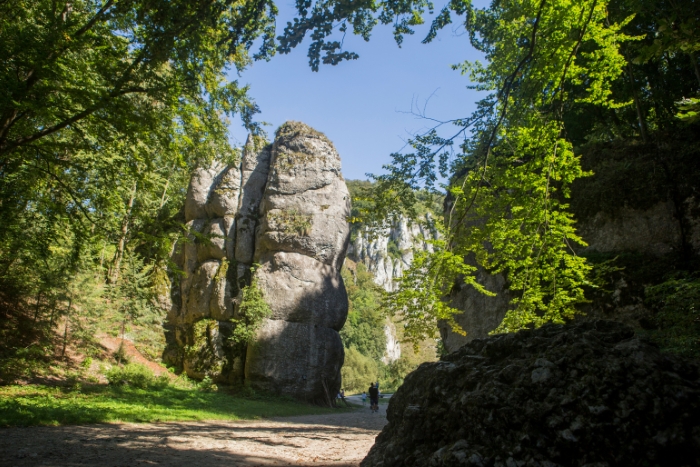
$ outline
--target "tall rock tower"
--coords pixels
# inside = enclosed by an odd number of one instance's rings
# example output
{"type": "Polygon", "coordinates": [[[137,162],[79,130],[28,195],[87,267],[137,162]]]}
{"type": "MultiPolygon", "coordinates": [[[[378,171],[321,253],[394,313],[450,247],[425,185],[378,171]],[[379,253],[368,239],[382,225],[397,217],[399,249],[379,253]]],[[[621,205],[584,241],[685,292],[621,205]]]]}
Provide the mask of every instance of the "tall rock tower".
{"type": "Polygon", "coordinates": [[[167,362],[181,367],[193,378],[208,376],[220,381],[242,382],[253,387],[317,403],[327,403],[340,387],[340,371],[344,356],[339,333],[348,314],[347,296],[340,272],[349,241],[350,196],[341,174],[340,157],[330,141],[322,134],[301,123],[288,121],[278,129],[274,144],[258,148],[251,137],[247,143],[240,164],[225,167],[218,165],[197,172],[190,183],[184,212],[191,232],[188,240],[177,246],[173,258],[182,274],[173,274],[172,304],[166,325],[167,348],[163,357],[167,362]],[[253,263],[256,282],[272,312],[262,323],[254,339],[243,349],[230,343],[242,297],[241,290],[251,284],[253,263]]]}

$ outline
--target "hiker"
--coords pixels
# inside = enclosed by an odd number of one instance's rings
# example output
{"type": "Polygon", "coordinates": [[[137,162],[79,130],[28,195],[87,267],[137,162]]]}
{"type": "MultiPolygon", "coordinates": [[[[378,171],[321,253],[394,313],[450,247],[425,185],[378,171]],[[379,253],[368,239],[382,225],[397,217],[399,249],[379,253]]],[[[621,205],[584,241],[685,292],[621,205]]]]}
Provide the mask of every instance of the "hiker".
{"type": "Polygon", "coordinates": [[[378,411],[378,404],[379,392],[377,387],[376,387],[374,382],[373,381],[370,385],[368,392],[369,392],[370,402],[370,407],[373,413],[378,411]]]}
{"type": "Polygon", "coordinates": [[[366,405],[367,393],[365,392],[362,393],[362,398],[363,406],[366,405]]]}

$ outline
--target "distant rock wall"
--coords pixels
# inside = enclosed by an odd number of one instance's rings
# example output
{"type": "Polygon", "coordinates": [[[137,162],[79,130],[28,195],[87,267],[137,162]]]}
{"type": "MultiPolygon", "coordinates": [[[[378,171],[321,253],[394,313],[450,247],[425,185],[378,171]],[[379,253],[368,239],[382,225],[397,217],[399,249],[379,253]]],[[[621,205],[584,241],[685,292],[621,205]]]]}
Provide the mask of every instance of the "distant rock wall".
{"type": "Polygon", "coordinates": [[[173,274],[170,311],[165,325],[167,342],[164,361],[183,368],[192,378],[211,377],[218,381],[236,382],[314,402],[324,403],[340,387],[340,370],[344,357],[339,332],[347,316],[348,302],[340,271],[349,240],[350,197],[340,171],[340,157],[327,137],[303,124],[289,121],[279,129],[273,145],[257,147],[253,138],[249,138],[239,164],[225,166],[218,164],[197,171],[191,181],[185,205],[185,215],[190,235],[176,246],[173,259],[183,274],[173,274]],[[229,342],[242,298],[242,289],[252,283],[251,268],[254,263],[260,266],[255,271],[257,282],[273,314],[264,320],[255,339],[242,352],[229,342]]]}
{"type": "Polygon", "coordinates": [[[395,291],[398,287],[397,278],[401,277],[404,271],[408,269],[413,262],[413,249],[432,251],[432,246],[424,240],[435,238],[436,233],[426,226],[432,223],[429,214],[422,222],[418,223],[403,217],[393,226],[374,236],[370,236],[362,230],[357,234],[348,251],[348,257],[357,262],[362,262],[375,277],[375,283],[388,291],[395,291]]]}
{"type": "MultiPolygon", "coordinates": [[[[403,217],[393,226],[376,235],[372,236],[363,231],[359,231],[348,250],[348,257],[356,262],[362,262],[373,275],[375,283],[388,292],[395,291],[398,287],[397,279],[410,267],[413,261],[414,249],[432,251],[433,246],[425,241],[436,238],[436,233],[428,227],[432,222],[431,217],[427,214],[422,223],[413,222],[403,217]]],[[[397,337],[395,325],[388,317],[384,327],[387,343],[383,362],[387,364],[398,360],[401,356],[401,347],[397,337]]]]}

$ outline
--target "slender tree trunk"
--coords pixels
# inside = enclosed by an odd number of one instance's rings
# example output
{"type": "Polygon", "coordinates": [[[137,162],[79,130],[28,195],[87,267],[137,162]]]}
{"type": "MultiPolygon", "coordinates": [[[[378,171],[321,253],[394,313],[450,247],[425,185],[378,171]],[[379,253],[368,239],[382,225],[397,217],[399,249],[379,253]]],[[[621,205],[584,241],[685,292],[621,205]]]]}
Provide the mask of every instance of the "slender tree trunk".
{"type": "Polygon", "coordinates": [[[698,60],[697,59],[693,53],[690,53],[689,55],[691,63],[693,67],[696,77],[698,81],[698,85],[700,86],[700,68],[698,64],[698,60]]]}
{"type": "Polygon", "coordinates": [[[124,347],[125,327],[126,319],[126,315],[124,315],[121,325],[121,340],[120,345],[117,351],[117,360],[119,365],[121,365],[123,360],[122,357],[125,352],[124,347]]]}
{"type": "Polygon", "coordinates": [[[53,327],[54,320],[56,308],[56,301],[54,300],[51,307],[50,321],[49,324],[49,331],[51,331],[53,327]]]}
{"type": "Polygon", "coordinates": [[[629,61],[627,63],[627,70],[630,81],[632,86],[633,92],[633,96],[635,103],[639,126],[641,136],[644,143],[648,143],[647,128],[646,121],[644,117],[643,112],[634,77],[632,67],[629,61]]]}
{"type": "Polygon", "coordinates": [[[66,315],[66,319],[64,331],[63,342],[61,357],[62,358],[64,358],[67,344],[68,331],[69,325],[70,315],[72,304],[72,298],[73,297],[69,298],[68,306],[66,315]]]}
{"type": "Polygon", "coordinates": [[[169,186],[169,177],[166,181],[160,203],[159,210],[163,208],[166,198],[167,190],[169,186]]]}
{"type": "Polygon", "coordinates": [[[131,214],[137,190],[137,184],[135,181],[130,198],[127,205],[127,211],[125,214],[122,224],[121,232],[111,270],[110,279],[111,283],[116,283],[119,277],[121,261],[123,257],[128,233],[131,214]]]}
{"type": "Polygon", "coordinates": [[[40,308],[40,304],[43,291],[43,289],[40,289],[37,295],[35,311],[33,321],[35,324],[37,321],[40,308]]]}

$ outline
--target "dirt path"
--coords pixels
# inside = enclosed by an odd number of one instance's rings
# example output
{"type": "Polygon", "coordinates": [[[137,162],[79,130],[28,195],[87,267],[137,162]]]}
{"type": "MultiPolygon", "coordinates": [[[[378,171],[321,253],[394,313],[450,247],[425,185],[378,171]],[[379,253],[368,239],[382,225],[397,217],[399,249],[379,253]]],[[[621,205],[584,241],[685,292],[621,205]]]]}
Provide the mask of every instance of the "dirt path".
{"type": "Polygon", "coordinates": [[[165,368],[152,361],[149,360],[141,354],[130,340],[112,337],[100,333],[97,337],[99,342],[110,354],[114,354],[123,343],[124,352],[128,355],[130,361],[141,364],[149,368],[158,376],[162,374],[165,374],[174,378],[165,368]]]}
{"type": "Polygon", "coordinates": [[[291,465],[296,466],[358,466],[374,442],[375,437],[386,423],[386,405],[380,404],[380,414],[372,414],[367,407],[348,413],[283,418],[256,421],[224,422],[219,421],[146,424],[112,424],[56,427],[0,428],[0,466],[89,466],[124,467],[138,465],[154,465],[184,467],[291,465]]]}

